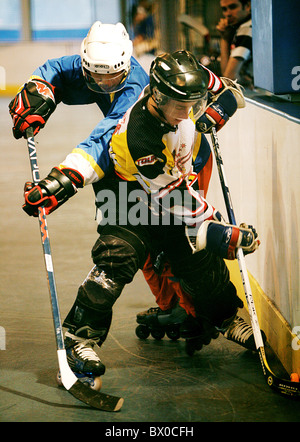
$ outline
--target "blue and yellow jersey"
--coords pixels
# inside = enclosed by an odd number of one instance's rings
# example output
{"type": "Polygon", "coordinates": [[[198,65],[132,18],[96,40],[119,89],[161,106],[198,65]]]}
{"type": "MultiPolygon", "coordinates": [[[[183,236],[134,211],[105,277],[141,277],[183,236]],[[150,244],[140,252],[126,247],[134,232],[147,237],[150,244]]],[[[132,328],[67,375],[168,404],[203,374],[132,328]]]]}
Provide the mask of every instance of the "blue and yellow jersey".
{"type": "MultiPolygon", "coordinates": [[[[149,82],[149,77],[133,56],[131,59],[131,70],[125,82],[124,88],[114,94],[102,94],[91,91],[86,85],[82,72],[81,59],[79,55],[74,55],[49,60],[34,71],[31,78],[42,78],[55,86],[56,101],[69,105],[78,105],[96,103],[104,116],[89,136],[85,140],[78,144],[66,162],[71,163],[75,169],[83,170],[83,174],[85,179],[85,185],[96,182],[104,177],[111,169],[111,164],[108,152],[108,145],[119,119],[123,116],[127,109],[135,103],[143,89],[149,82]]],[[[63,167],[64,163],[60,166],[63,167]]]]}

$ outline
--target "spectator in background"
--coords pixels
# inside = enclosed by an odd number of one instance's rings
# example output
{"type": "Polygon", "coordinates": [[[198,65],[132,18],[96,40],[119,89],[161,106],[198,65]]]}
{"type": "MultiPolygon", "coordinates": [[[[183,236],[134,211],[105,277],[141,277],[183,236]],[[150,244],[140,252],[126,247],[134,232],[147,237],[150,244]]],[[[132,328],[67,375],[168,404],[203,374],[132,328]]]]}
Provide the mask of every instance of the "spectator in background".
{"type": "Polygon", "coordinates": [[[133,18],[133,31],[134,35],[133,42],[134,49],[136,56],[140,56],[144,54],[150,54],[154,55],[157,47],[157,42],[155,38],[155,30],[153,17],[152,4],[147,1],[143,0],[138,3],[133,18]]]}
{"type": "Polygon", "coordinates": [[[220,4],[224,17],[220,19],[217,28],[221,35],[220,47],[221,53],[221,71],[222,75],[233,80],[237,80],[242,85],[247,88],[253,89],[252,45],[252,31],[251,8],[251,0],[220,0],[220,4]]]}

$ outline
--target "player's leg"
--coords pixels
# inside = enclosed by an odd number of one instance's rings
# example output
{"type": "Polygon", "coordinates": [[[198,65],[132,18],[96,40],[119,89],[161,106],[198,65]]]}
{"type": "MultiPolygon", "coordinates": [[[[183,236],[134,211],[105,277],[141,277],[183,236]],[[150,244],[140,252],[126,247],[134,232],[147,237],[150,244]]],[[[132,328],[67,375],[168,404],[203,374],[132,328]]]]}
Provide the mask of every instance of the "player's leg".
{"type": "MultiPolygon", "coordinates": [[[[147,338],[154,328],[155,338],[161,339],[164,335],[166,331],[174,337],[179,337],[178,329],[180,324],[185,319],[187,314],[195,316],[193,303],[190,296],[182,290],[179,280],[174,277],[169,264],[166,260],[164,253],[160,252],[157,257],[153,258],[153,256],[149,255],[142,270],[146,281],[156,300],[157,307],[151,307],[145,311],[141,312],[137,314],[137,323],[144,327],[138,326],[136,330],[138,336],[142,339],[147,338]]],[[[207,158],[204,167],[201,161],[201,169],[198,174],[198,188],[203,192],[203,196],[206,197],[212,172],[212,154],[207,155],[207,150],[211,151],[206,138],[202,136],[199,154],[203,149],[207,158]]],[[[199,160],[202,155],[198,155],[199,160]]]]}
{"type": "Polygon", "coordinates": [[[104,373],[105,367],[99,357],[99,348],[105,340],[110,328],[112,317],[112,307],[120,295],[125,285],[131,282],[138,269],[142,267],[148,253],[144,242],[137,235],[132,233],[129,229],[107,226],[102,231],[92,250],[92,257],[95,265],[79,288],[75,302],[62,325],[68,329],[65,335],[68,360],[71,368],[75,371],[86,372],[98,376],[104,373]]]}

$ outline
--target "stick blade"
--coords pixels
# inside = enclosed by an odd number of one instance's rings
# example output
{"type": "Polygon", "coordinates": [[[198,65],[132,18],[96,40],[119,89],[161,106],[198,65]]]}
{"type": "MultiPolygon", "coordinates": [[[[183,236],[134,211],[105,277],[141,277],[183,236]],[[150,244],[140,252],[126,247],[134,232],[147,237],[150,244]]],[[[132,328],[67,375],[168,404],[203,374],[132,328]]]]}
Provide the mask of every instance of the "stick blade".
{"type": "Polygon", "coordinates": [[[104,393],[93,390],[89,387],[80,382],[70,368],[67,361],[67,357],[65,349],[57,350],[61,379],[62,383],[66,389],[68,391],[76,398],[92,407],[100,410],[112,412],[115,411],[119,411],[123,405],[124,399],[116,396],[108,395],[104,393]]]}
{"type": "Polygon", "coordinates": [[[281,394],[281,395],[288,396],[295,399],[300,399],[300,383],[285,379],[282,379],[276,376],[267,368],[266,369],[266,373],[265,378],[266,376],[267,383],[271,388],[281,394]]]}
{"type": "Polygon", "coordinates": [[[123,405],[124,399],[116,396],[108,395],[104,393],[93,390],[90,387],[86,386],[81,382],[77,380],[68,391],[76,398],[81,401],[92,407],[103,411],[114,412],[119,411],[123,405]]]}
{"type": "Polygon", "coordinates": [[[300,399],[300,383],[278,378],[273,376],[274,375],[270,374],[267,377],[267,382],[269,386],[279,393],[285,396],[288,396],[295,399],[300,399]]]}
{"type": "Polygon", "coordinates": [[[275,391],[285,396],[296,399],[300,399],[300,382],[294,382],[290,380],[280,378],[273,373],[266,359],[265,351],[264,347],[259,348],[259,354],[264,374],[268,385],[275,391]]]}

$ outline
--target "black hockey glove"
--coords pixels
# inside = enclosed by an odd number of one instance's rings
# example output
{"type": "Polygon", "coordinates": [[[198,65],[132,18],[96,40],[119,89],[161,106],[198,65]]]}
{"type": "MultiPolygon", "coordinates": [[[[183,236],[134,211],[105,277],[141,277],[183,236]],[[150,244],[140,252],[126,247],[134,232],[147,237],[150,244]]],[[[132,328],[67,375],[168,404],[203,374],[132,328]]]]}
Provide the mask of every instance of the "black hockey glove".
{"type": "Polygon", "coordinates": [[[48,119],[55,109],[56,108],[55,87],[49,83],[41,79],[33,79],[25,84],[23,88],[9,104],[9,111],[13,121],[13,134],[16,139],[18,139],[25,135],[25,132],[28,127],[33,127],[35,136],[38,133],[40,129],[44,127],[48,119]]]}
{"type": "Polygon", "coordinates": [[[55,210],[77,192],[78,188],[83,187],[84,180],[81,174],[75,170],[71,169],[65,169],[61,170],[55,167],[51,171],[47,177],[40,181],[38,185],[35,185],[31,182],[26,182],[24,188],[25,203],[22,207],[23,209],[28,215],[36,217],[38,216],[38,207],[43,206],[47,215],[55,210]]]}

